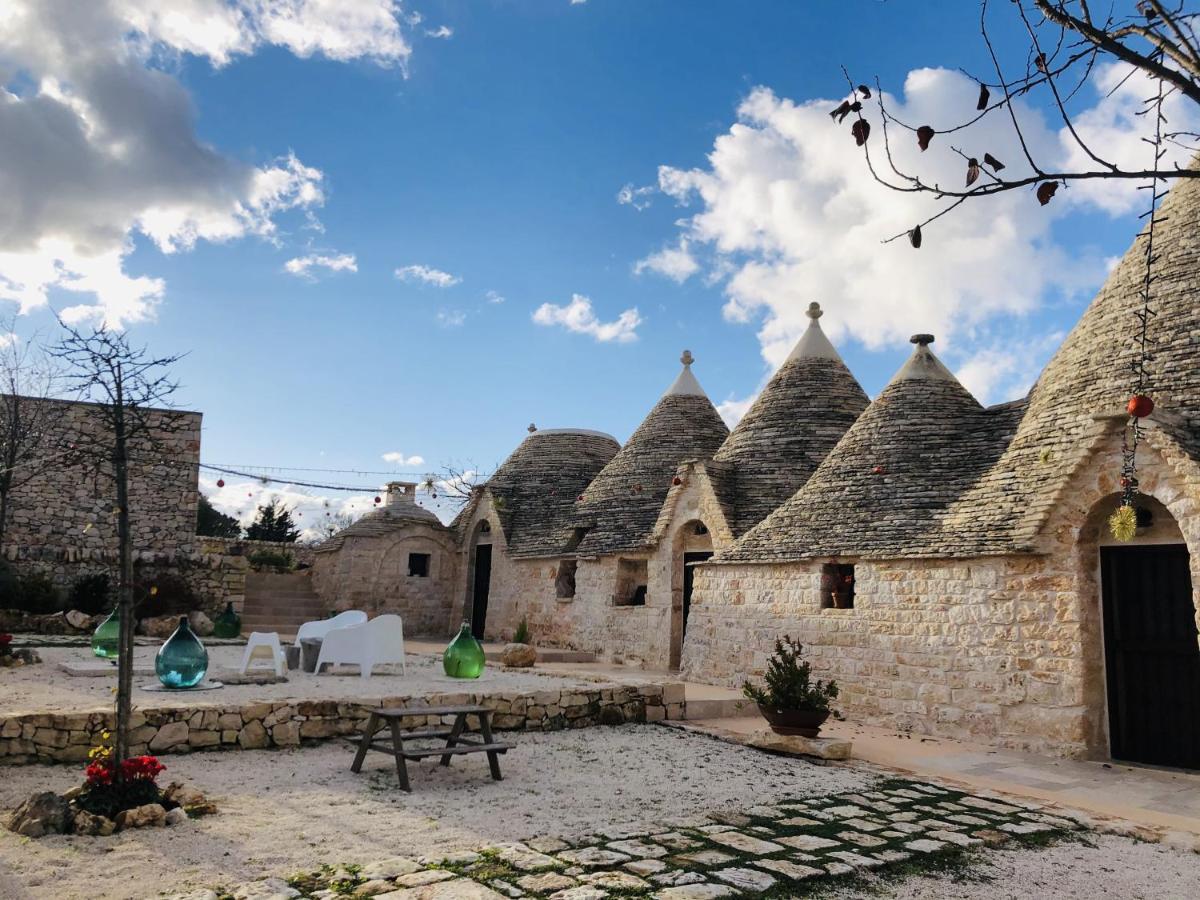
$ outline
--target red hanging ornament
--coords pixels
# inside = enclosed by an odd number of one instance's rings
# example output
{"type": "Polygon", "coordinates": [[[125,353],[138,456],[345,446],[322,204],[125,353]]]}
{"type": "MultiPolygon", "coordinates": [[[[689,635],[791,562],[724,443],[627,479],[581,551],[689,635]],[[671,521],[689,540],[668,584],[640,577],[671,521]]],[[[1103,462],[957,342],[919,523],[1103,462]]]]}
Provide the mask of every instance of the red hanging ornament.
{"type": "Polygon", "coordinates": [[[675,486],[678,486],[682,484],[682,479],[676,475],[672,480],[672,484],[675,486]]]}
{"type": "Polygon", "coordinates": [[[1149,396],[1142,394],[1134,394],[1127,403],[1127,412],[1132,416],[1136,418],[1144,418],[1152,413],[1154,408],[1153,400],[1149,396]]]}
{"type": "Polygon", "coordinates": [[[381,502],[381,498],[379,496],[375,496],[374,498],[374,502],[375,504],[379,504],[381,502]]]}
{"type": "Polygon", "coordinates": [[[225,485],[225,481],[222,479],[218,479],[216,483],[217,487],[222,489],[225,485]]]}
{"type": "Polygon", "coordinates": [[[872,470],[873,474],[882,475],[886,473],[885,467],[881,465],[876,465],[872,470]]]}

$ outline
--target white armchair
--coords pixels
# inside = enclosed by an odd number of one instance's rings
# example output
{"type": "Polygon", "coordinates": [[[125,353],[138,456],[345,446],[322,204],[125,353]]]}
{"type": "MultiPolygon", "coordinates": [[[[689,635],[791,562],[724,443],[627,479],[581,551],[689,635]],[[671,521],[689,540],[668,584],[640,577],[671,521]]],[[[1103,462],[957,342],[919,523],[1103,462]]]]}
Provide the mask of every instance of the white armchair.
{"type": "Polygon", "coordinates": [[[299,647],[302,638],[323,638],[333,629],[361,624],[368,621],[367,613],[357,610],[349,610],[340,613],[331,618],[306,622],[301,625],[297,632],[294,645],[299,647]]]}
{"type": "Polygon", "coordinates": [[[384,614],[364,623],[332,629],[324,636],[316,668],[316,674],[320,674],[324,665],[350,664],[359,665],[362,679],[370,678],[374,666],[399,662],[402,673],[406,674],[406,665],[401,617],[391,614],[384,614]]]}

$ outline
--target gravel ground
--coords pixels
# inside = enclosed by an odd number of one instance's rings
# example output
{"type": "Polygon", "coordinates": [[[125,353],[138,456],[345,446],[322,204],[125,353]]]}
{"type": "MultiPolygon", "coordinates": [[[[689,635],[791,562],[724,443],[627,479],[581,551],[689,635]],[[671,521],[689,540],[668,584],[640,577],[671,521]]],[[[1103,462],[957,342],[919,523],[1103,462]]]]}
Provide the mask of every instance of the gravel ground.
{"type": "Polygon", "coordinates": [[[963,872],[938,877],[916,876],[891,884],[885,877],[868,878],[866,890],[832,892],[826,896],[852,898],[896,898],[900,900],[923,900],[927,898],[954,898],[958,900],[1028,900],[1032,898],[1053,898],[1057,900],[1105,898],[1128,900],[1191,900],[1200,897],[1200,855],[1112,835],[1089,835],[1085,843],[1065,842],[1038,849],[997,849],[979,855],[963,872]]]}
{"type": "MultiPolygon", "coordinates": [[[[430,760],[410,766],[413,794],[398,792],[391,758],[373,752],[360,775],[350,773],[351,750],[340,743],[291,751],[203,753],[167,758],[163,782],[179,778],[210,795],[222,813],[173,828],[126,832],[108,838],[52,837],[31,842],[0,831],[0,898],[143,898],[188,886],[233,885],[264,875],[284,875],[330,863],[364,862],[550,835],[576,839],[603,829],[640,830],[674,822],[701,824],[705,813],[769,803],[782,796],[811,796],[866,789],[876,776],[850,768],[825,767],[655,726],[624,726],[542,734],[522,733],[510,736],[519,747],[502,758],[503,782],[490,781],[485,759],[470,757],[445,770],[430,760]]],[[[4,815],[34,791],[68,789],[82,773],[71,767],[30,766],[7,769],[0,783],[0,808],[4,815]]]]}
{"type": "MultiPolygon", "coordinates": [[[[143,706],[178,705],[182,703],[234,705],[249,702],[284,699],[369,699],[433,693],[485,690],[489,692],[552,690],[595,683],[587,677],[545,673],[537,671],[502,671],[498,666],[490,665],[481,678],[464,687],[464,681],[445,677],[439,657],[423,654],[409,654],[407,674],[378,672],[364,682],[354,668],[339,674],[317,676],[299,671],[288,672],[289,681],[266,685],[229,685],[217,690],[194,692],[151,692],[135,689],[134,703],[143,706]]],[[[42,664],[1,670],[0,716],[21,712],[60,712],[108,708],[117,677],[114,664],[111,677],[71,676],[60,668],[60,663],[91,664],[101,662],[86,648],[39,648],[42,664]]],[[[209,647],[210,678],[220,680],[222,670],[239,666],[244,649],[240,646],[209,647]]],[[[135,647],[135,666],[145,666],[152,672],[156,647],[135,647]]],[[[158,684],[154,674],[135,676],[134,684],[158,684]]]]}

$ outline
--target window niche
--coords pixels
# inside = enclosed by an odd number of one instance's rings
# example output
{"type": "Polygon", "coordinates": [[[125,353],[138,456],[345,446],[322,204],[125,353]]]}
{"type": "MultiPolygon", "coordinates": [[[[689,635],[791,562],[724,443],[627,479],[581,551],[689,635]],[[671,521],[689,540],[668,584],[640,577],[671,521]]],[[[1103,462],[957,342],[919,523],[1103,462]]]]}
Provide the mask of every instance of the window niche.
{"type": "Polygon", "coordinates": [[[647,597],[648,569],[648,560],[642,559],[622,559],[618,560],[617,578],[613,604],[617,606],[645,606],[647,597]]]}
{"type": "Polygon", "coordinates": [[[822,609],[853,609],[855,594],[855,567],[851,564],[824,564],[822,567],[820,596],[822,609]]]}
{"type": "Polygon", "coordinates": [[[431,558],[431,554],[425,553],[410,553],[408,557],[408,573],[409,577],[429,577],[431,558]]]}
{"type": "Polygon", "coordinates": [[[557,568],[555,579],[555,588],[556,598],[560,600],[568,600],[574,598],[576,591],[576,576],[578,565],[578,561],[574,559],[567,559],[560,562],[557,568]]]}

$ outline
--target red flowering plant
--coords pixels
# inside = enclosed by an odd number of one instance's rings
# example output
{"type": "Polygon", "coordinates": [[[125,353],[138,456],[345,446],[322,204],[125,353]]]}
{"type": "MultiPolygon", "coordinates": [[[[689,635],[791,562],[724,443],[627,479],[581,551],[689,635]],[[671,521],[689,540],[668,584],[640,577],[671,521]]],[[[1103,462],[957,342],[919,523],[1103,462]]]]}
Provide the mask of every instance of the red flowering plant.
{"type": "Polygon", "coordinates": [[[113,748],[108,742],[111,733],[104,732],[100,743],[89,752],[90,761],[85,770],[85,783],[75,802],[77,807],[93,814],[113,818],[121,811],[150,803],[164,803],[161,790],[156,783],[157,776],[166,768],[153,756],[145,755],[116,762],[113,757],[113,748]]]}
{"type": "Polygon", "coordinates": [[[9,656],[12,652],[11,645],[13,638],[12,634],[8,633],[0,633],[0,656],[9,656]]]}

